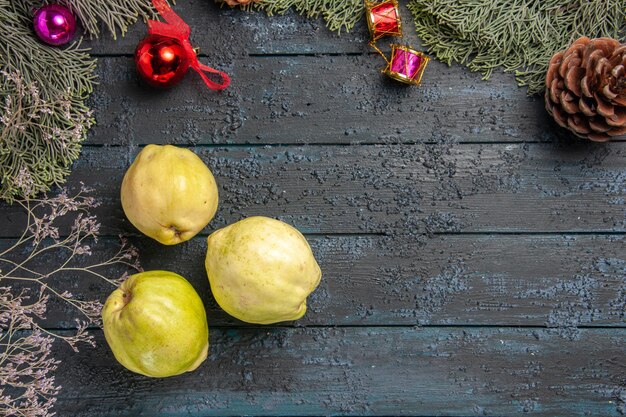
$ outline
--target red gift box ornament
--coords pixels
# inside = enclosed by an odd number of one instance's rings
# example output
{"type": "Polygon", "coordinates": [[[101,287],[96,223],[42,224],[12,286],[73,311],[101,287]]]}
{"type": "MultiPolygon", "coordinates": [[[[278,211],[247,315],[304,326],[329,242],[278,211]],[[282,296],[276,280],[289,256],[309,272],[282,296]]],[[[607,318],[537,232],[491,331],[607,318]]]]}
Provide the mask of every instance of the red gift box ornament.
{"type": "Polygon", "coordinates": [[[189,27],[170,7],[165,0],[151,0],[154,6],[166,22],[148,20],[148,31],[149,35],[140,42],[135,51],[135,60],[138,73],[148,84],[159,87],[171,87],[182,79],[189,67],[193,68],[201,77],[209,89],[216,90],[222,90],[228,87],[230,83],[230,78],[226,73],[212,68],[199,62],[196,52],[190,42],[189,38],[191,31],[189,27]],[[221,82],[212,81],[206,73],[216,74],[220,76],[221,82]]]}
{"type": "Polygon", "coordinates": [[[397,0],[390,0],[377,3],[372,3],[366,0],[365,1],[366,15],[369,29],[373,42],[385,36],[402,36],[402,26],[400,18],[398,4],[397,0]]]}

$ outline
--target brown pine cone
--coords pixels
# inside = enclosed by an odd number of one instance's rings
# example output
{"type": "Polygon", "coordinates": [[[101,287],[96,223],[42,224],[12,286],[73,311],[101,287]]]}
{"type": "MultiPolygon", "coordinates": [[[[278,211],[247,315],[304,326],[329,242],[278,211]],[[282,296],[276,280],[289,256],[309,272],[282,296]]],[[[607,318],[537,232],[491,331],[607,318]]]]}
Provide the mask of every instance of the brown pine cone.
{"type": "Polygon", "coordinates": [[[590,39],[582,36],[566,50],[559,52],[552,57],[546,77],[546,91],[545,95],[546,109],[554,118],[558,124],[573,131],[577,136],[600,142],[608,141],[610,138],[626,134],[626,46],[611,38],[602,38],[590,39]]]}
{"type": "Polygon", "coordinates": [[[240,5],[246,5],[250,3],[255,3],[261,1],[259,0],[224,0],[226,4],[227,4],[232,7],[240,5]]]}

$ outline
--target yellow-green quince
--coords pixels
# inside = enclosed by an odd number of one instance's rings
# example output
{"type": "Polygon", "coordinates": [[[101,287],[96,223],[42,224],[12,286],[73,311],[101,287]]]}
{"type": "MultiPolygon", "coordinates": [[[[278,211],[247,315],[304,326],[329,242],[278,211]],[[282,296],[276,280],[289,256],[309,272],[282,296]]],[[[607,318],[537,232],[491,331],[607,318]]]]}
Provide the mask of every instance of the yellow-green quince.
{"type": "Polygon", "coordinates": [[[124,176],[121,188],[121,201],[124,212],[132,224],[144,234],[166,245],[174,245],[190,239],[203,229],[215,215],[218,205],[218,191],[215,179],[206,164],[190,150],[169,145],[148,145],[138,155],[124,176]]]}
{"type": "Polygon", "coordinates": [[[257,216],[239,221],[215,232],[208,237],[208,248],[205,264],[212,292],[219,305],[229,314],[243,321],[251,323],[266,324],[300,319],[306,312],[306,298],[319,284],[321,277],[321,270],[306,239],[297,229],[279,220],[257,216]]]}
{"type": "Polygon", "coordinates": [[[103,323],[105,338],[115,357],[123,366],[134,372],[152,377],[169,377],[194,370],[207,358],[208,348],[208,327],[204,306],[199,296],[189,282],[179,275],[168,271],[150,271],[132,275],[108,297],[102,312],[103,323]]]}

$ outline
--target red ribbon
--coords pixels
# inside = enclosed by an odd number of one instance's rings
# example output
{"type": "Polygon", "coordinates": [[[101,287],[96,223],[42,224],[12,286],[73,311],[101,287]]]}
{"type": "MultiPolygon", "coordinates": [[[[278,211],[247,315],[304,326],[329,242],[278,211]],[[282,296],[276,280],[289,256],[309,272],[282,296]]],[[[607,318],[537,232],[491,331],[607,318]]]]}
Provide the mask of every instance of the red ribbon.
{"type": "Polygon", "coordinates": [[[180,41],[184,48],[190,60],[190,66],[200,75],[207,86],[213,90],[222,90],[226,88],[230,85],[230,77],[225,73],[205,65],[199,62],[195,51],[189,40],[191,31],[189,26],[174,12],[165,0],[151,0],[154,6],[167,23],[154,20],[148,20],[148,33],[174,38],[180,41]],[[217,83],[209,79],[205,72],[221,75],[222,83],[217,83]]]}

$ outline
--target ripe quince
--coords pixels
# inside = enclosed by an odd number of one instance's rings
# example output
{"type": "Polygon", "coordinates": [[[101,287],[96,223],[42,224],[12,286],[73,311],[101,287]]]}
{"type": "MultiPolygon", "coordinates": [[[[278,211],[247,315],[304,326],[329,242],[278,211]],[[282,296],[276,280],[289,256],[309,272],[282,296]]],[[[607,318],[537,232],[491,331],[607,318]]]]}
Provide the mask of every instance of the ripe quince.
{"type": "Polygon", "coordinates": [[[208,238],[208,248],[205,264],[212,292],[219,305],[229,314],[243,321],[251,323],[266,324],[300,319],[306,313],[306,298],[319,284],[321,277],[321,270],[305,237],[295,228],[281,221],[265,217],[256,216],[245,219],[214,232],[208,238]]]}
{"type": "Polygon", "coordinates": [[[118,362],[131,371],[151,377],[169,377],[194,370],[207,358],[208,348],[208,327],[204,305],[191,284],[180,275],[166,271],[151,271],[132,275],[108,297],[102,312],[103,326],[106,340],[118,362]]]}
{"type": "Polygon", "coordinates": [[[148,145],[138,155],[124,176],[121,189],[121,200],[124,211],[130,222],[143,233],[165,245],[174,245],[190,239],[203,229],[215,215],[218,204],[218,191],[215,179],[206,164],[190,150],[169,145],[148,145]]]}

